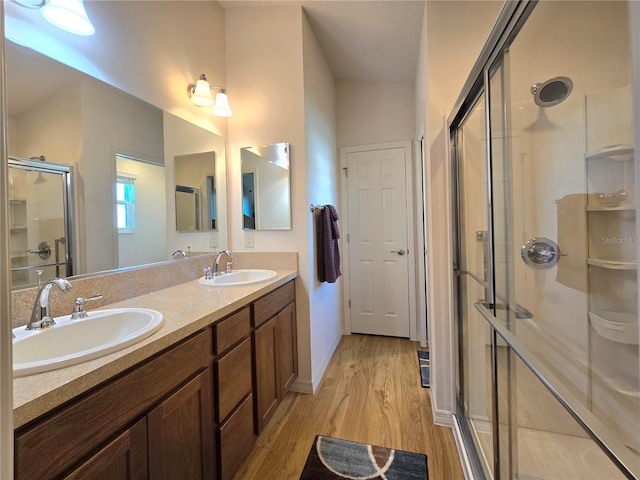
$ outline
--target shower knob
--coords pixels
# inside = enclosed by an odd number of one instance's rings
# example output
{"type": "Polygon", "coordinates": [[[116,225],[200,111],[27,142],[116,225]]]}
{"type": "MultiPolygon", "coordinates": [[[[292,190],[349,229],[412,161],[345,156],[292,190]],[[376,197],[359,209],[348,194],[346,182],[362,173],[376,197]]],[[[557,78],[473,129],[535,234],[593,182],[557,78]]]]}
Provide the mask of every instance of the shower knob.
{"type": "Polygon", "coordinates": [[[28,253],[37,254],[40,258],[44,260],[48,259],[51,255],[51,250],[52,252],[50,245],[46,242],[41,242],[38,246],[38,248],[34,249],[28,250],[28,253]]]}
{"type": "Polygon", "coordinates": [[[561,255],[559,247],[554,241],[543,237],[536,237],[527,241],[521,248],[521,255],[525,263],[530,267],[538,269],[549,268],[557,264],[561,255]]]}

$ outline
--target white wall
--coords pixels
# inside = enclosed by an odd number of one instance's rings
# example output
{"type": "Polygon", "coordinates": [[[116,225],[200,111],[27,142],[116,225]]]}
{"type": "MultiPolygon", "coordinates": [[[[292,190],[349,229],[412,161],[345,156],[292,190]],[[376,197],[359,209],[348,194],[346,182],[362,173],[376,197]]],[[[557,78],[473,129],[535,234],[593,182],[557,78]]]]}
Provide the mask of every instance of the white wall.
{"type": "MultiPolygon", "coordinates": [[[[319,48],[315,45],[301,8],[297,6],[270,6],[264,7],[231,8],[226,10],[227,76],[230,90],[234,92],[234,115],[229,122],[228,174],[231,249],[237,251],[246,250],[242,226],[240,152],[241,147],[290,142],[292,229],[288,231],[254,231],[254,248],[259,251],[296,251],[299,255],[299,277],[296,282],[299,366],[299,377],[293,388],[307,392],[315,391],[336,341],[340,313],[331,305],[340,303],[338,291],[334,286],[317,288],[315,284],[312,224],[308,204],[322,185],[335,185],[335,157],[332,80],[319,48]],[[331,178],[326,184],[317,180],[331,178]]],[[[327,202],[337,201],[334,186],[323,192],[327,202]]]]}
{"type": "Polygon", "coordinates": [[[339,147],[354,146],[408,140],[415,139],[415,94],[413,85],[394,83],[383,83],[361,82],[340,80],[336,82],[336,108],[337,142],[339,147]]]}
{"type": "MultiPolygon", "coordinates": [[[[333,76],[307,19],[303,15],[303,39],[306,143],[307,172],[306,189],[307,197],[304,206],[311,204],[331,204],[338,207],[339,184],[337,180],[339,168],[336,144],[336,100],[333,76]]],[[[318,282],[316,273],[315,216],[306,209],[305,216],[307,232],[307,253],[309,261],[310,309],[310,334],[312,341],[313,391],[316,388],[342,334],[341,309],[341,279],[332,284],[318,282]]]]}

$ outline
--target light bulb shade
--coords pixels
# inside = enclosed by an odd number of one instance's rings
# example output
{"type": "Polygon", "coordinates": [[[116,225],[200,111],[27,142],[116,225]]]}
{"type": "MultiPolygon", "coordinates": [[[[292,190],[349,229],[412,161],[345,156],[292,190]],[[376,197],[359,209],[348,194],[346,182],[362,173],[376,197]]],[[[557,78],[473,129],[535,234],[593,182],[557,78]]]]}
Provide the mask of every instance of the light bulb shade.
{"type": "Polygon", "coordinates": [[[209,83],[203,74],[196,83],[195,88],[193,86],[190,86],[191,97],[191,102],[195,105],[201,107],[210,107],[214,105],[214,101],[211,95],[209,83]]]}
{"type": "Polygon", "coordinates": [[[216,95],[215,103],[212,110],[212,113],[217,116],[224,117],[229,117],[233,116],[233,112],[230,107],[229,103],[228,98],[224,90],[221,89],[216,95]]]}
{"type": "Polygon", "coordinates": [[[88,17],[82,0],[49,0],[45,6],[40,10],[45,19],[57,27],[74,34],[87,36],[95,34],[95,29],[88,17]]]}

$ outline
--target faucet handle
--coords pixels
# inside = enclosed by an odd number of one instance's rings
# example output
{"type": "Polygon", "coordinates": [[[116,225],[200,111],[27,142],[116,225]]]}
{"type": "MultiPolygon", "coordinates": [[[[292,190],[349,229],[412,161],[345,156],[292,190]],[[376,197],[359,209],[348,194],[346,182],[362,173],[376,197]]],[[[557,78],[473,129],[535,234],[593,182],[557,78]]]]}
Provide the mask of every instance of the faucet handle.
{"type": "Polygon", "coordinates": [[[84,305],[84,302],[89,301],[99,300],[103,298],[103,294],[98,294],[87,298],[79,297],[75,298],[75,305],[74,310],[70,319],[87,318],[88,314],[84,305]]]}
{"type": "Polygon", "coordinates": [[[235,261],[231,261],[226,263],[225,272],[226,273],[232,273],[232,265],[238,263],[235,261]]]}
{"type": "Polygon", "coordinates": [[[203,271],[205,278],[206,279],[208,280],[213,278],[213,275],[210,267],[205,267],[204,266],[203,271]]]}

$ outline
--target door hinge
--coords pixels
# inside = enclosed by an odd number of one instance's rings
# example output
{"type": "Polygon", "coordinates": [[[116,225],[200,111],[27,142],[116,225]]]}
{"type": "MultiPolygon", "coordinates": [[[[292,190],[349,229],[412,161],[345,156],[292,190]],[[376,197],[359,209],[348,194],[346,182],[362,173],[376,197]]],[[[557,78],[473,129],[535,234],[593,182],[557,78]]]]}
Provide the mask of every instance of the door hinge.
{"type": "Polygon", "coordinates": [[[343,172],[344,170],[345,177],[348,177],[348,167],[343,167],[343,172]]]}
{"type": "Polygon", "coordinates": [[[346,238],[346,242],[349,243],[350,241],[350,237],[349,233],[347,233],[346,238]]]}
{"type": "Polygon", "coordinates": [[[349,299],[348,302],[348,307],[350,310],[351,306],[351,299],[349,299]]]}

